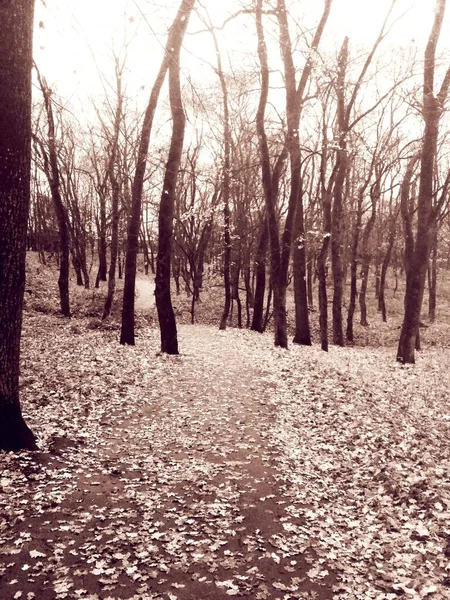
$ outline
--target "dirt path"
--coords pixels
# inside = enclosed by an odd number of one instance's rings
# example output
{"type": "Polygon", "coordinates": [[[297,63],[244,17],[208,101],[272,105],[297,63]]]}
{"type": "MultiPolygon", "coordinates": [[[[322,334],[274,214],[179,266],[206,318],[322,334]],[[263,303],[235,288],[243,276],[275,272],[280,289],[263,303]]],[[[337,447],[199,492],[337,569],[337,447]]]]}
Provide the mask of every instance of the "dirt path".
{"type": "Polygon", "coordinates": [[[154,292],[155,287],[153,277],[141,276],[143,275],[137,277],[136,282],[136,293],[135,306],[136,310],[149,310],[155,305],[154,292]]]}
{"type": "MultiPolygon", "coordinates": [[[[305,598],[332,598],[332,574],[322,578],[322,585],[312,582],[307,573],[318,565],[313,549],[299,546],[293,531],[306,525],[295,516],[295,502],[277,464],[280,449],[272,445],[271,431],[275,409],[270,400],[274,386],[256,366],[251,348],[224,333],[201,327],[181,329],[182,356],[153,358],[147,347],[154,344],[154,332],[135,349],[110,350],[123,353],[122,360],[135,360],[134,380],[127,371],[96,405],[84,402],[84,426],[91,434],[75,441],[68,436],[54,436],[51,452],[38,454],[34,460],[11,458],[11,474],[20,466],[23,480],[10,479],[19,503],[10,505],[9,527],[4,529],[0,562],[0,597],[48,600],[55,598],[193,600],[220,600],[233,596],[246,599],[289,600],[305,598]],[[28,488],[29,501],[20,504],[28,488]]],[[[76,410],[73,418],[82,420],[76,410]]]]}

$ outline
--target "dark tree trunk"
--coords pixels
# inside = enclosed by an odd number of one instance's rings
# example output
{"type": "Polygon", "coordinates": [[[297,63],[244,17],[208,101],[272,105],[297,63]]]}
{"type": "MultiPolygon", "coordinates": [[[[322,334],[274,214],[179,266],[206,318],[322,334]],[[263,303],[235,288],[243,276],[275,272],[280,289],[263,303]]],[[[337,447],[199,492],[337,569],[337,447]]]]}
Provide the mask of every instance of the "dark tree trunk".
{"type": "Polygon", "coordinates": [[[346,338],[348,342],[352,343],[354,339],[353,322],[356,305],[357,291],[357,278],[358,256],[358,251],[360,232],[362,217],[362,208],[363,196],[364,190],[359,194],[358,201],[357,212],[353,235],[353,239],[351,248],[350,267],[350,292],[349,305],[347,319],[346,338]]]}
{"type": "Polygon", "coordinates": [[[176,186],[183,146],[186,119],[182,103],[180,80],[180,52],[182,42],[193,6],[193,0],[183,0],[182,4],[169,36],[171,43],[169,47],[170,56],[169,71],[169,86],[170,104],[173,123],[172,137],[167,161],[159,212],[159,236],[157,260],[155,294],[161,337],[161,351],[170,354],[178,354],[178,345],[176,323],[170,293],[172,240],[176,186]]]}
{"type": "Polygon", "coordinates": [[[333,295],[333,343],[339,346],[344,346],[344,338],[342,316],[343,290],[344,281],[343,276],[342,253],[342,225],[344,188],[348,167],[347,144],[348,122],[346,116],[345,99],[344,95],[345,87],[345,77],[348,61],[348,38],[345,38],[340,54],[336,89],[338,104],[339,146],[337,152],[336,175],[334,188],[331,229],[331,255],[333,284],[334,288],[333,295]]]}
{"type": "Polygon", "coordinates": [[[306,248],[304,224],[304,217],[302,192],[301,185],[296,214],[295,227],[295,237],[293,254],[294,287],[295,309],[295,335],[293,339],[293,343],[310,346],[311,344],[311,338],[309,322],[306,271],[306,248]]]}
{"type": "Polygon", "coordinates": [[[313,282],[314,260],[314,255],[311,251],[307,263],[307,289],[308,307],[312,310],[314,306],[313,291],[313,282]]]}
{"type": "Polygon", "coordinates": [[[81,268],[80,261],[77,255],[73,250],[72,253],[72,263],[76,276],[76,284],[79,286],[83,286],[83,280],[81,268]]]}
{"type": "MultiPolygon", "coordinates": [[[[371,257],[369,246],[370,238],[375,223],[377,206],[381,192],[379,179],[377,179],[372,187],[371,194],[372,210],[371,215],[364,228],[362,239],[362,249],[361,253],[362,257],[361,280],[361,287],[359,296],[360,314],[360,322],[362,326],[368,326],[366,298],[371,257]]],[[[379,293],[379,283],[378,285],[378,295],[379,293]]]]}
{"type": "MultiPolygon", "coordinates": [[[[128,223],[126,257],[125,262],[125,277],[123,299],[122,321],[120,343],[134,345],[135,341],[135,288],[137,257],[139,246],[139,236],[141,217],[142,193],[146,167],[149,144],[153,121],[160,92],[169,66],[173,60],[175,44],[183,26],[187,26],[187,22],[194,0],[182,0],[180,7],[169,32],[162,62],[152,90],[144,118],[139,146],[135,176],[133,183],[130,214],[128,223]]],[[[170,259],[169,261],[169,280],[170,278],[170,259]]]]}
{"type": "Polygon", "coordinates": [[[385,294],[386,282],[387,271],[391,260],[393,243],[393,241],[391,245],[390,239],[388,245],[381,269],[378,300],[378,309],[381,313],[383,322],[387,322],[387,314],[385,294]]]}
{"type": "Polygon", "coordinates": [[[431,239],[430,232],[435,223],[436,216],[433,209],[433,183],[435,171],[435,162],[440,119],[450,83],[450,68],[447,72],[440,90],[436,97],[434,90],[435,54],[445,12],[445,0],[437,0],[435,16],[433,25],[425,52],[424,67],[423,103],[422,113],[425,125],[421,152],[420,177],[417,212],[417,232],[406,280],[405,305],[404,318],[401,331],[397,353],[397,361],[404,363],[415,363],[415,347],[418,334],[422,302],[429,257],[431,239]]]}
{"type": "Polygon", "coordinates": [[[34,0],[15,0],[14,3],[1,3],[0,8],[0,109],[0,450],[17,451],[24,449],[37,450],[35,437],[23,419],[19,399],[19,366],[23,300],[25,281],[26,238],[30,197],[31,143],[31,82],[33,15],[34,0]]]}
{"type": "Polygon", "coordinates": [[[48,131],[48,154],[42,142],[40,144],[44,165],[45,172],[49,183],[52,198],[58,223],[60,251],[59,258],[59,272],[58,285],[59,289],[61,313],[66,317],[70,317],[69,287],[70,251],[70,239],[68,214],[61,195],[61,182],[56,145],[55,128],[51,95],[51,91],[48,87],[45,81],[38,72],[38,77],[43,96],[47,119],[48,131]]]}
{"type": "Polygon", "coordinates": [[[251,309],[254,305],[254,301],[251,284],[251,270],[249,266],[247,266],[244,271],[244,283],[246,295],[245,303],[246,313],[246,329],[250,328],[251,318],[251,309]]]}
{"type": "Polygon", "coordinates": [[[223,182],[222,193],[224,207],[223,212],[224,217],[223,248],[224,257],[223,266],[224,292],[225,290],[224,306],[219,325],[219,330],[225,330],[230,312],[232,299],[231,280],[231,255],[232,251],[231,234],[230,186],[231,178],[231,130],[229,113],[228,90],[225,77],[222,66],[221,56],[218,43],[213,29],[210,28],[215,46],[217,65],[217,72],[221,86],[223,110],[224,142],[223,182]]]}
{"type": "Polygon", "coordinates": [[[255,261],[256,279],[254,299],[254,304],[251,330],[262,333],[264,330],[264,323],[263,319],[264,315],[264,302],[266,278],[266,259],[269,237],[267,222],[265,215],[263,215],[262,228],[257,249],[255,261]]]}
{"type": "MultiPolygon", "coordinates": [[[[261,92],[256,119],[256,125],[261,156],[262,178],[266,203],[270,245],[271,265],[271,281],[273,289],[274,345],[284,348],[288,348],[287,325],[286,296],[288,281],[288,273],[297,207],[302,200],[300,196],[301,182],[301,162],[299,136],[300,119],[305,90],[310,76],[313,64],[311,58],[307,59],[297,87],[293,54],[286,8],[284,0],[277,0],[277,16],[279,27],[279,43],[283,62],[286,91],[287,140],[284,148],[272,172],[264,121],[268,96],[269,74],[267,51],[262,23],[262,0],[258,0],[256,6],[256,23],[258,42],[258,54],[261,70],[261,92]],[[278,183],[282,167],[288,154],[290,158],[291,182],[287,214],[285,218],[284,229],[280,241],[280,228],[277,215],[278,183]]],[[[312,48],[317,49],[331,8],[331,0],[326,0],[323,12],[312,42],[312,48]]],[[[306,294],[299,301],[306,300],[306,294]]]]}
{"type": "Polygon", "coordinates": [[[111,147],[109,151],[109,158],[107,168],[107,175],[111,185],[111,234],[110,257],[110,264],[108,276],[108,291],[102,317],[103,320],[109,317],[111,313],[116,286],[116,271],[119,240],[119,222],[120,216],[119,207],[120,183],[116,167],[117,153],[122,115],[122,76],[118,62],[116,63],[117,99],[117,104],[115,112],[113,137],[111,147]]]}
{"type": "Polygon", "coordinates": [[[437,241],[437,228],[435,224],[432,234],[432,250],[428,268],[428,292],[429,296],[428,301],[428,316],[431,323],[435,322],[436,316],[437,288],[437,241]]]}
{"type": "Polygon", "coordinates": [[[95,286],[97,288],[99,287],[100,281],[107,281],[107,251],[106,228],[106,198],[102,195],[100,198],[100,211],[98,225],[98,252],[99,266],[96,279],[95,286]]]}
{"type": "Polygon", "coordinates": [[[240,274],[241,268],[238,260],[234,266],[232,274],[232,299],[236,302],[237,310],[237,324],[238,328],[242,328],[242,304],[239,293],[239,286],[240,274]]]}

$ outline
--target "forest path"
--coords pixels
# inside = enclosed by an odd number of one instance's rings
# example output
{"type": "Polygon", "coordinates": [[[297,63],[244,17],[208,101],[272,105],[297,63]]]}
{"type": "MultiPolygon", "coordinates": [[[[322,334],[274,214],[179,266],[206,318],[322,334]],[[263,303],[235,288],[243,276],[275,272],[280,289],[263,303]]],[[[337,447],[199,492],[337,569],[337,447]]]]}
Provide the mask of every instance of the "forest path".
{"type": "Polygon", "coordinates": [[[155,290],[154,278],[149,276],[143,275],[138,274],[136,281],[136,289],[135,310],[150,310],[155,304],[154,290],[155,290]]]}
{"type": "Polygon", "coordinates": [[[62,598],[170,600],[222,600],[231,596],[252,600],[323,599],[332,598],[330,576],[315,584],[307,575],[317,557],[291,534],[297,528],[305,526],[304,518],[286,512],[296,504],[278,462],[279,452],[271,433],[275,418],[273,397],[277,383],[260,368],[258,349],[250,344],[255,335],[245,331],[243,337],[201,326],[180,326],[180,356],[155,355],[158,333],[154,330],[140,331],[136,347],[120,347],[114,339],[102,348],[95,333],[83,334],[83,340],[67,340],[58,362],[40,346],[41,365],[35,364],[53,378],[62,396],[43,396],[40,419],[51,423],[50,449],[19,465],[25,478],[14,482],[19,499],[24,497],[21,486],[30,487],[32,500],[24,508],[20,500],[10,516],[4,553],[15,557],[0,575],[0,598],[7,600],[36,593],[39,600],[62,598]],[[56,423],[51,402],[61,403],[56,423]]]}
{"type": "Polygon", "coordinates": [[[230,596],[251,600],[297,600],[314,599],[381,600],[406,594],[413,599],[449,600],[449,569],[450,459],[448,393],[450,386],[450,355],[447,349],[428,349],[412,369],[394,362],[395,349],[347,348],[291,347],[290,351],[274,348],[271,337],[234,329],[219,331],[216,327],[179,325],[180,357],[159,354],[159,329],[140,326],[134,348],[120,346],[114,324],[92,330],[90,320],[68,320],[27,310],[24,316],[21,393],[24,415],[37,436],[41,451],[36,453],[0,454],[0,599],[171,600],[222,600],[230,596]]]}

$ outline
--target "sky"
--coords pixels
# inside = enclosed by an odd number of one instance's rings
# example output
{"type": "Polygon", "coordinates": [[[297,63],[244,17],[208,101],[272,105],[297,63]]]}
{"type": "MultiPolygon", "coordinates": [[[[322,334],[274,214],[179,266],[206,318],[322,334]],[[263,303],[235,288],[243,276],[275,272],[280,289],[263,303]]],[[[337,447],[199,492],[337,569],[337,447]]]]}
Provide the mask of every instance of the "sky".
{"type": "MultiPolygon", "coordinates": [[[[88,98],[100,98],[113,81],[113,53],[122,53],[127,45],[127,87],[133,93],[140,94],[146,100],[162,55],[167,29],[179,4],[179,0],[44,0],[38,0],[36,6],[35,61],[49,83],[66,101],[83,105],[88,98]]],[[[334,0],[322,47],[331,50],[339,48],[346,34],[355,46],[369,45],[376,37],[391,0],[334,0]]],[[[401,17],[393,26],[386,43],[394,45],[416,44],[421,57],[432,24],[434,7],[434,0],[397,0],[394,19],[401,17]]],[[[253,18],[249,16],[231,23],[219,35],[222,54],[237,66],[246,62],[256,64],[256,48],[253,18]]],[[[210,64],[214,59],[214,51],[209,34],[194,34],[203,28],[198,18],[193,15],[184,44],[183,65],[197,79],[214,77],[210,64]]],[[[312,28],[319,18],[324,4],[318,0],[287,0],[301,27],[312,28]]],[[[243,4],[243,0],[202,0],[202,5],[207,8],[215,25],[219,24],[243,4]]],[[[450,9],[449,5],[441,37],[441,47],[450,44],[450,9]]]]}

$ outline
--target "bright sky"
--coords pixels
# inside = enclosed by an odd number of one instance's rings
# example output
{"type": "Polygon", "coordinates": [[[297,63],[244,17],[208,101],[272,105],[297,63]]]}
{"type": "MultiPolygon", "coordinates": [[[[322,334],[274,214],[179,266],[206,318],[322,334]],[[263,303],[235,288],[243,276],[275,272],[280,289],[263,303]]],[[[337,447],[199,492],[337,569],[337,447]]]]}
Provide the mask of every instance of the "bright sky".
{"type": "MultiPolygon", "coordinates": [[[[63,97],[80,102],[83,98],[102,95],[101,74],[112,83],[113,64],[112,57],[113,47],[119,52],[126,40],[128,44],[128,88],[137,91],[144,85],[144,103],[154,79],[155,69],[159,66],[168,26],[173,18],[180,0],[45,0],[45,5],[39,1],[36,6],[35,59],[42,72],[63,97]]],[[[339,47],[347,34],[355,45],[370,44],[375,38],[391,0],[334,0],[323,44],[330,49],[339,47]]],[[[394,26],[387,43],[404,45],[413,40],[417,45],[421,56],[433,20],[434,0],[397,0],[395,16],[404,15],[394,26]]],[[[256,62],[256,48],[253,19],[248,16],[229,25],[221,36],[221,45],[224,56],[228,55],[232,61],[247,56],[256,62]]],[[[209,34],[195,36],[187,35],[184,46],[183,66],[187,65],[195,78],[211,75],[206,63],[215,59],[209,34]]],[[[287,0],[300,26],[313,26],[319,18],[323,5],[319,0],[287,0]]],[[[213,22],[217,24],[243,4],[244,0],[203,0],[202,4],[208,8],[213,22]]],[[[449,5],[440,42],[442,48],[450,44],[450,7],[449,5]]],[[[202,28],[197,18],[193,17],[189,28],[191,32],[202,28]]]]}

